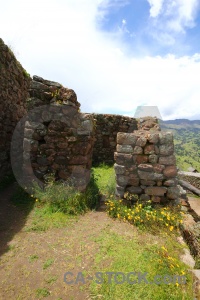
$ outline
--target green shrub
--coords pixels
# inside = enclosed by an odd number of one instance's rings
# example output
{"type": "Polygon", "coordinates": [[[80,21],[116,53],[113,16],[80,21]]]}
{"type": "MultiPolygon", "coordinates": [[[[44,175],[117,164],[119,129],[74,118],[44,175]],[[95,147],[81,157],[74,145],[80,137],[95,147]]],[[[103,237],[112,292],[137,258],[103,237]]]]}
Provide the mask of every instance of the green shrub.
{"type": "Polygon", "coordinates": [[[48,205],[52,212],[62,212],[68,214],[76,215],[81,214],[85,212],[89,209],[93,209],[97,207],[99,199],[99,194],[98,187],[96,183],[96,180],[93,174],[91,174],[90,182],[85,192],[81,192],[76,189],[71,183],[67,182],[49,182],[43,190],[39,187],[35,187],[35,192],[32,196],[39,205],[48,205]]]}

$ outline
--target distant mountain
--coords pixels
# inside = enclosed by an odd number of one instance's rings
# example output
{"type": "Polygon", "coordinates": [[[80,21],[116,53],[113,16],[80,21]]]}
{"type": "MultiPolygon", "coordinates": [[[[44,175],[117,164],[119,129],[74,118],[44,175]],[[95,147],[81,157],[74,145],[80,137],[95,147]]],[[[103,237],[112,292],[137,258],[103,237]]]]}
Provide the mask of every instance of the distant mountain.
{"type": "Polygon", "coordinates": [[[175,152],[178,166],[181,170],[186,171],[192,166],[200,172],[200,120],[195,120],[179,119],[174,120],[166,120],[168,121],[159,120],[160,125],[162,130],[172,131],[174,135],[175,152]]]}
{"type": "Polygon", "coordinates": [[[196,120],[180,119],[176,119],[174,120],[170,120],[162,121],[164,120],[159,120],[162,129],[168,128],[166,129],[170,128],[174,129],[185,128],[199,128],[200,130],[200,120],[196,120]]]}

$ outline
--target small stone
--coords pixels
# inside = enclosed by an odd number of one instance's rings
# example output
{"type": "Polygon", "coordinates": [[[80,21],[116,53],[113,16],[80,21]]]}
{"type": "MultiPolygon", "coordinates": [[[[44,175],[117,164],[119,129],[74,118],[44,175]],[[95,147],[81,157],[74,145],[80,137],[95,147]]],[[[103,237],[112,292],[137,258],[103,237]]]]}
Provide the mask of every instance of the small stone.
{"type": "Polygon", "coordinates": [[[177,174],[177,170],[176,166],[167,166],[164,170],[163,172],[164,176],[169,177],[175,177],[177,174]]]}
{"type": "Polygon", "coordinates": [[[160,153],[160,155],[163,155],[166,156],[164,155],[168,156],[173,154],[174,152],[174,148],[173,144],[171,145],[160,145],[159,149],[160,153]]]}
{"type": "Polygon", "coordinates": [[[130,186],[132,187],[128,187],[126,190],[131,193],[134,194],[140,194],[142,191],[141,187],[130,186]]]}
{"type": "Polygon", "coordinates": [[[119,145],[118,143],[117,148],[117,152],[120,153],[133,153],[133,149],[132,146],[128,145],[119,145]]]}
{"type": "Polygon", "coordinates": [[[136,162],[138,164],[147,163],[148,161],[148,156],[146,155],[138,155],[134,158],[133,158],[136,162]]]}
{"type": "Polygon", "coordinates": [[[135,145],[137,140],[137,136],[133,133],[125,133],[119,132],[117,135],[117,143],[123,145],[133,145],[133,146],[135,145]]]}
{"type": "Polygon", "coordinates": [[[159,133],[159,136],[160,144],[172,144],[173,142],[173,134],[170,132],[163,132],[159,133]]]}
{"type": "Polygon", "coordinates": [[[161,156],[159,159],[159,164],[168,165],[174,165],[176,164],[176,160],[175,155],[171,155],[169,156],[161,156]]]}
{"type": "Polygon", "coordinates": [[[117,164],[115,162],[114,166],[115,172],[117,175],[118,175],[122,174],[121,175],[125,173],[125,167],[117,164]]]}
{"type": "Polygon", "coordinates": [[[171,187],[171,186],[175,186],[177,184],[177,180],[173,179],[168,179],[170,180],[165,180],[164,182],[164,186],[171,187]]]}
{"type": "Polygon", "coordinates": [[[149,155],[149,162],[153,164],[156,164],[158,161],[158,156],[154,154],[150,154],[152,155],[149,155]]]}
{"type": "Polygon", "coordinates": [[[150,200],[150,196],[145,194],[141,194],[143,195],[140,195],[140,200],[142,201],[146,201],[150,200]]]}
{"type": "Polygon", "coordinates": [[[180,192],[178,187],[169,187],[167,190],[167,197],[170,199],[175,199],[179,197],[180,196],[180,192]]]}
{"type": "Polygon", "coordinates": [[[138,169],[144,171],[148,172],[152,172],[153,170],[153,166],[149,164],[140,164],[139,166],[138,164],[138,169]]]}
{"type": "Polygon", "coordinates": [[[132,155],[130,154],[121,153],[115,152],[114,154],[114,158],[117,164],[120,165],[131,166],[133,163],[132,155]]]}
{"type": "Polygon", "coordinates": [[[129,177],[127,176],[121,175],[117,175],[117,184],[121,186],[126,186],[129,180],[129,177]]]}
{"type": "Polygon", "coordinates": [[[136,143],[137,146],[144,147],[146,145],[147,141],[147,139],[146,138],[141,136],[142,137],[139,137],[136,143]]]}
{"type": "Polygon", "coordinates": [[[150,145],[152,144],[145,146],[144,150],[144,154],[155,154],[155,149],[154,145],[150,145]]]}
{"type": "Polygon", "coordinates": [[[140,179],[149,180],[153,180],[154,178],[154,173],[153,172],[149,172],[138,170],[138,174],[140,178],[140,179]]]}
{"type": "Polygon", "coordinates": [[[140,183],[145,186],[152,186],[156,185],[156,182],[152,180],[140,180],[140,183]]]}
{"type": "Polygon", "coordinates": [[[160,203],[161,201],[161,197],[157,196],[152,196],[151,201],[155,203],[160,203]]]}
{"type": "Polygon", "coordinates": [[[147,138],[150,143],[157,144],[159,140],[159,134],[157,133],[149,133],[147,137],[147,138]]]}
{"type": "Polygon", "coordinates": [[[165,196],[163,195],[167,192],[167,188],[163,187],[148,187],[145,189],[145,193],[149,195],[158,196],[165,196]]]}
{"type": "Polygon", "coordinates": [[[138,146],[135,146],[133,152],[133,154],[143,154],[143,150],[142,147],[138,146]]]}

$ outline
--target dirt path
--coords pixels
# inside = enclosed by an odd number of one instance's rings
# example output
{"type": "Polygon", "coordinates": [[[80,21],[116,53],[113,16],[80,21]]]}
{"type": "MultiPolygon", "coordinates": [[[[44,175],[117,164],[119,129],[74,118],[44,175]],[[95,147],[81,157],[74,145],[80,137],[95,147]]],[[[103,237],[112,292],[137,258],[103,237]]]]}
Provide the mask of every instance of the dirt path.
{"type": "MultiPolygon", "coordinates": [[[[55,228],[42,232],[27,230],[34,219],[31,209],[24,211],[19,209],[13,205],[10,198],[18,185],[14,184],[0,193],[0,296],[0,300],[37,300],[43,298],[49,300],[67,300],[98,299],[97,297],[93,298],[89,290],[90,281],[86,280],[86,284],[79,283],[67,284],[64,280],[64,274],[67,272],[72,272],[74,276],[67,275],[66,281],[75,280],[79,272],[86,275],[86,279],[90,276],[94,275],[95,260],[99,251],[99,243],[96,242],[104,230],[109,230],[118,234],[132,239],[137,236],[137,240],[142,244],[147,243],[152,243],[156,236],[145,234],[145,238],[130,224],[111,219],[107,215],[103,206],[97,211],[93,211],[89,212],[75,220],[69,222],[61,228],[55,228]]],[[[108,263],[105,261],[101,265],[108,263]]]]}
{"type": "MultiPolygon", "coordinates": [[[[78,284],[69,285],[64,282],[64,274],[72,271],[76,278],[77,272],[91,271],[94,263],[95,256],[98,251],[98,244],[94,241],[101,233],[102,230],[108,227],[117,232],[123,235],[133,235],[134,231],[132,225],[114,221],[106,215],[105,211],[98,211],[90,212],[63,228],[52,229],[45,232],[27,232],[26,229],[31,221],[31,214],[25,213],[21,211],[11,204],[9,200],[14,190],[14,185],[1,193],[1,201],[0,205],[1,209],[0,254],[0,300],[41,299],[37,295],[36,290],[40,289],[40,294],[50,293],[45,299],[61,300],[76,299],[90,299],[87,283],[86,285],[78,284]]],[[[76,279],[68,276],[67,280],[76,279]]]]}

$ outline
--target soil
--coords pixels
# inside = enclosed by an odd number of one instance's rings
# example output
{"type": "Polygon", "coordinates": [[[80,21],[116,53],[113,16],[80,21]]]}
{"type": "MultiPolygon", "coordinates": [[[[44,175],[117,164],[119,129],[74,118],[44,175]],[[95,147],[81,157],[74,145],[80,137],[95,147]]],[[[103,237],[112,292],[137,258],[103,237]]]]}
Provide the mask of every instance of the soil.
{"type": "Polygon", "coordinates": [[[93,239],[100,234],[103,229],[108,227],[122,235],[134,236],[134,232],[133,227],[129,224],[115,221],[108,217],[104,210],[104,207],[101,206],[98,211],[91,211],[80,217],[75,221],[62,228],[56,228],[42,232],[27,232],[26,229],[31,221],[31,212],[26,212],[19,209],[12,204],[10,200],[11,196],[17,186],[14,184],[0,193],[0,205],[1,209],[0,214],[0,300],[41,299],[37,294],[36,290],[41,289],[47,289],[51,294],[43,299],[62,300],[73,300],[92,299],[87,284],[65,284],[63,275],[67,272],[73,272],[74,278],[68,275],[67,280],[75,280],[78,273],[87,270],[92,270],[93,265],[98,246],[93,239]],[[45,262],[50,262],[48,267],[45,268],[45,262]]]}

